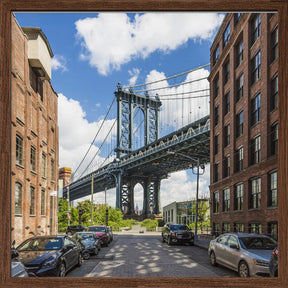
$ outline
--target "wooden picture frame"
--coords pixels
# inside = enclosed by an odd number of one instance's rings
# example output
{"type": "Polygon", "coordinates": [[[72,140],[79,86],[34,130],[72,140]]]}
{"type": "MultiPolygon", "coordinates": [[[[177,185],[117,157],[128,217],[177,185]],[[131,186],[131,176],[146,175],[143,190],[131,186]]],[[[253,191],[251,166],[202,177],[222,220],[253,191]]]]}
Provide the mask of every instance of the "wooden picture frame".
{"type": "Polygon", "coordinates": [[[288,262],[287,242],[288,228],[288,195],[287,191],[288,183],[288,147],[287,143],[288,127],[287,123],[288,103],[288,72],[287,68],[288,60],[287,54],[288,40],[288,0],[239,0],[235,1],[219,0],[153,0],[149,1],[137,0],[48,0],[44,1],[38,0],[0,0],[0,52],[1,56],[0,65],[0,178],[0,221],[1,225],[0,242],[0,287],[71,287],[210,287],[288,287],[287,260],[288,262]],[[10,278],[10,231],[11,215],[10,211],[11,203],[11,112],[10,82],[11,78],[11,13],[19,11],[31,11],[35,12],[46,11],[77,12],[88,11],[190,11],[243,11],[277,11],[279,19],[279,105],[279,151],[278,162],[279,178],[278,183],[279,189],[279,248],[280,252],[279,261],[279,278],[251,278],[247,279],[235,278],[103,278],[99,279],[89,278],[10,278]]]}

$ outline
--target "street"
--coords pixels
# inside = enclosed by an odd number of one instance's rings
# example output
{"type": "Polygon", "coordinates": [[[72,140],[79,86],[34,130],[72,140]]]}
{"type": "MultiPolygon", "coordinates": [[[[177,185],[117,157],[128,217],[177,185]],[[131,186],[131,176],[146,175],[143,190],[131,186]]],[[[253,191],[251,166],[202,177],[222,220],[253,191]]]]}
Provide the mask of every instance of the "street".
{"type": "Polygon", "coordinates": [[[210,265],[208,254],[206,249],[200,248],[195,246],[177,245],[168,246],[167,243],[162,243],[162,239],[160,235],[127,235],[115,235],[112,243],[107,247],[103,247],[97,256],[91,256],[89,260],[84,261],[81,267],[77,267],[67,273],[66,277],[238,277],[237,273],[222,267],[214,267],[210,265]]]}

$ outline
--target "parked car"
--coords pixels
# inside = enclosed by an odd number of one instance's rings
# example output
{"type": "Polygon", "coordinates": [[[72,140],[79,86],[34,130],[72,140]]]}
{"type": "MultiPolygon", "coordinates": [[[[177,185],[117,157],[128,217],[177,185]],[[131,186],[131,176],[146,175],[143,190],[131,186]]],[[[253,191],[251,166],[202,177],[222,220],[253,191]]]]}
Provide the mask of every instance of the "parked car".
{"type": "Polygon", "coordinates": [[[112,229],[108,226],[107,227],[109,238],[109,243],[113,241],[113,233],[112,229]]]}
{"type": "Polygon", "coordinates": [[[93,225],[95,226],[90,226],[88,227],[88,231],[92,231],[95,232],[100,239],[101,243],[101,245],[107,247],[109,243],[109,239],[108,230],[106,226],[102,225],[93,225]]]}
{"type": "Polygon", "coordinates": [[[68,227],[66,231],[66,234],[70,236],[77,232],[80,232],[87,231],[87,227],[82,225],[72,225],[68,226],[68,227]]]}
{"type": "Polygon", "coordinates": [[[101,245],[100,238],[93,232],[77,232],[71,237],[83,245],[82,255],[85,260],[89,259],[90,255],[97,255],[100,249],[101,245]]]}
{"type": "Polygon", "coordinates": [[[273,251],[270,258],[269,267],[270,276],[273,277],[278,277],[278,247],[276,247],[273,251]]]}
{"type": "Polygon", "coordinates": [[[28,239],[23,242],[16,248],[19,255],[19,259],[25,266],[29,276],[34,274],[40,277],[46,276],[51,277],[57,276],[61,277],[65,277],[66,272],[77,265],[80,266],[82,262],[81,248],[79,244],[68,236],[37,236],[28,239]]]}
{"type": "Polygon", "coordinates": [[[164,242],[166,241],[168,245],[179,243],[189,243],[190,245],[194,245],[194,234],[188,226],[184,224],[167,224],[163,227],[162,234],[162,241],[164,242]]]}
{"type": "Polygon", "coordinates": [[[277,247],[277,242],[268,236],[256,234],[242,233],[225,233],[215,239],[210,241],[208,252],[210,259],[210,264],[215,265],[220,264],[239,273],[240,277],[259,276],[269,275],[269,262],[270,256],[274,248],[277,247]]]}
{"type": "Polygon", "coordinates": [[[12,244],[11,255],[11,277],[29,277],[29,276],[24,265],[23,264],[19,259],[19,254],[17,250],[16,250],[14,246],[15,244],[15,239],[12,244]]]}

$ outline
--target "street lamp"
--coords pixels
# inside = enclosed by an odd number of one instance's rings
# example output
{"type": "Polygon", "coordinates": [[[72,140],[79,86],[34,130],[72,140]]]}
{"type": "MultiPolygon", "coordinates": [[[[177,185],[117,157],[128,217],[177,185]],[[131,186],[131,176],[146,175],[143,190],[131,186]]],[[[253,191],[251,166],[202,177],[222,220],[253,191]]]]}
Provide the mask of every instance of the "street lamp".
{"type": "Polygon", "coordinates": [[[199,182],[199,176],[200,174],[203,175],[205,171],[205,167],[204,164],[202,164],[200,165],[200,161],[199,158],[195,158],[179,152],[176,152],[169,150],[166,152],[169,154],[175,155],[179,155],[183,157],[191,160],[195,162],[196,162],[197,170],[197,171],[195,174],[192,166],[192,173],[197,175],[197,179],[196,194],[196,202],[195,221],[195,241],[199,240],[198,239],[197,229],[198,223],[198,200],[199,182]],[[200,167],[203,171],[204,172],[200,173],[199,168],[200,167]]]}

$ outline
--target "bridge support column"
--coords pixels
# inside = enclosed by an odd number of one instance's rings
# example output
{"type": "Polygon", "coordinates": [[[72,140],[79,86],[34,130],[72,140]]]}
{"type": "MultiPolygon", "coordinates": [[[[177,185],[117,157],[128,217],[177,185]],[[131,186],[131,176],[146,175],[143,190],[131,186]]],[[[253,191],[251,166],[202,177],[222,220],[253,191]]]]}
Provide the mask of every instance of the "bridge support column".
{"type": "Polygon", "coordinates": [[[160,212],[160,187],[161,179],[157,178],[152,180],[153,179],[145,180],[144,183],[144,189],[143,210],[143,214],[145,215],[149,215],[159,214],[160,212]]]}
{"type": "Polygon", "coordinates": [[[121,209],[125,215],[134,215],[134,190],[135,182],[133,178],[132,178],[127,181],[122,181],[121,190],[121,209]]]}

